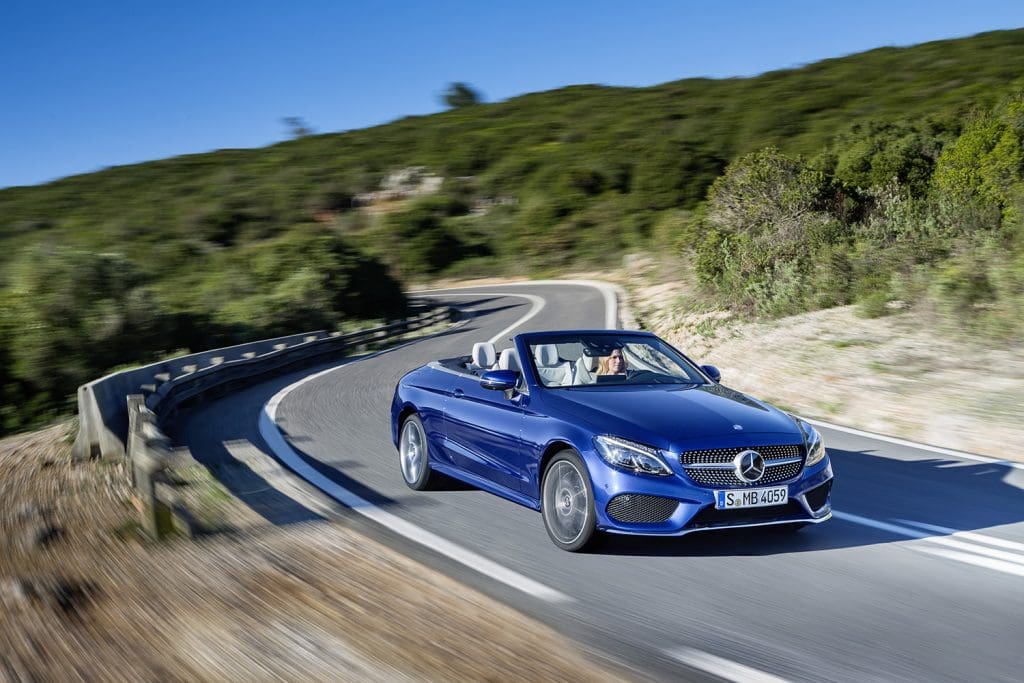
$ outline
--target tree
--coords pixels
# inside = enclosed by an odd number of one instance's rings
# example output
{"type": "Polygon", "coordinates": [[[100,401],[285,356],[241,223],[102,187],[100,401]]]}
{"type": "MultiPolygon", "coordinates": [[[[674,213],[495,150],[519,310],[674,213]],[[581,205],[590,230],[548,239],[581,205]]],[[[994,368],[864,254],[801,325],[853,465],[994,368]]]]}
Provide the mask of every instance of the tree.
{"type": "Polygon", "coordinates": [[[480,103],[481,98],[478,92],[471,88],[468,84],[461,82],[454,82],[449,85],[443,98],[445,104],[451,108],[456,109],[471,106],[480,103]]]}
{"type": "Polygon", "coordinates": [[[933,179],[936,189],[959,202],[977,201],[1004,209],[1010,206],[1020,191],[1024,178],[1024,96],[1018,95],[1002,106],[1002,111],[979,116],[970,122],[956,141],[944,148],[938,160],[933,179]]]}
{"type": "Polygon", "coordinates": [[[26,249],[13,264],[11,282],[6,303],[11,323],[19,330],[16,344],[10,350],[10,374],[51,406],[57,405],[74,392],[75,387],[97,376],[110,367],[139,360],[161,349],[165,349],[172,332],[168,316],[146,287],[143,271],[121,255],[40,244],[26,249]]]}
{"type": "Polygon", "coordinates": [[[943,133],[927,123],[916,125],[878,121],[857,123],[838,135],[832,147],[835,155],[834,175],[836,179],[850,186],[866,190],[872,187],[884,187],[893,179],[909,190],[912,196],[919,197],[927,193],[932,173],[943,143],[943,133]]]}
{"type": "Polygon", "coordinates": [[[461,241],[448,227],[446,218],[463,213],[468,207],[455,199],[441,196],[422,199],[407,210],[389,215],[386,221],[389,238],[397,241],[391,255],[401,271],[407,274],[430,274],[437,273],[463,257],[461,241]]]}
{"type": "Polygon", "coordinates": [[[800,160],[787,157],[772,146],[746,155],[731,163],[724,174],[714,182],[709,192],[708,217],[712,225],[721,229],[743,233],[772,245],[799,243],[803,240],[808,224],[817,221],[816,212],[821,204],[826,185],[825,176],[800,160]]]}
{"type": "Polygon", "coordinates": [[[691,141],[669,140],[659,144],[645,151],[636,166],[631,190],[636,206],[642,210],[662,210],[676,207],[693,208],[703,199],[707,189],[725,168],[726,162],[713,152],[691,141]]]}
{"type": "Polygon", "coordinates": [[[292,137],[297,139],[311,135],[314,131],[305,121],[302,117],[292,116],[281,118],[282,123],[288,128],[288,132],[292,137]]]}
{"type": "Polygon", "coordinates": [[[216,272],[202,285],[208,293],[230,291],[231,295],[218,303],[214,320],[238,330],[251,330],[256,337],[266,337],[319,328],[335,329],[345,319],[397,315],[405,311],[405,298],[398,283],[388,275],[383,264],[352,247],[339,236],[329,233],[294,230],[273,239],[253,243],[226,255],[216,272]]]}
{"type": "Polygon", "coordinates": [[[743,305],[771,315],[784,315],[819,305],[830,305],[842,299],[842,294],[827,301],[816,300],[814,295],[825,281],[833,291],[846,290],[844,255],[835,249],[843,242],[843,226],[823,208],[828,183],[825,177],[802,160],[788,157],[770,147],[746,155],[731,163],[723,176],[715,181],[710,189],[706,219],[709,230],[697,250],[697,273],[701,281],[717,290],[729,303],[743,305]]]}

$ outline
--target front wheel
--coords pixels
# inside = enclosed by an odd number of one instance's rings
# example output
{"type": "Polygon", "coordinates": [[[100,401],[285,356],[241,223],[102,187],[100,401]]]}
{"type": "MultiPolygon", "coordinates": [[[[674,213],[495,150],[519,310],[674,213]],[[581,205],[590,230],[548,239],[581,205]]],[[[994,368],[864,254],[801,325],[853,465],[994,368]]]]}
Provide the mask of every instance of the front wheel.
{"type": "Polygon", "coordinates": [[[404,480],[409,487],[415,490],[426,490],[430,488],[436,476],[432,471],[429,462],[427,441],[422,423],[416,414],[412,414],[403,422],[400,434],[399,445],[400,464],[404,480]]]}
{"type": "Polygon", "coordinates": [[[558,547],[571,552],[583,550],[593,541],[596,534],[596,520],[592,490],[586,468],[580,456],[574,450],[566,450],[556,454],[545,471],[542,483],[542,514],[548,535],[558,547]]]}

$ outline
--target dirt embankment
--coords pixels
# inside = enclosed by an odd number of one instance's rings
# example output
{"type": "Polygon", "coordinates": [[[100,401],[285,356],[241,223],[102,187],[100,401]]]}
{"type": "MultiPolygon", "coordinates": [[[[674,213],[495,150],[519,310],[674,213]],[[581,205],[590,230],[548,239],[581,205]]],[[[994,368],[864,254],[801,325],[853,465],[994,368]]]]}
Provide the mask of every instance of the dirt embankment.
{"type": "Polygon", "coordinates": [[[619,680],[591,663],[572,645],[546,627],[497,602],[334,522],[311,523],[275,528],[254,523],[251,514],[237,503],[237,532],[191,541],[152,544],[139,536],[122,463],[99,460],[73,464],[69,454],[70,424],[0,440],[0,680],[123,680],[127,681],[260,680],[340,680],[363,681],[440,680],[619,680]]]}
{"type": "MultiPolygon", "coordinates": [[[[901,310],[882,318],[861,318],[853,306],[833,308],[775,320],[751,321],[729,311],[707,307],[692,280],[691,266],[670,258],[627,255],[622,268],[607,272],[583,272],[563,276],[569,279],[603,280],[619,285],[626,296],[620,303],[626,327],[639,327],[657,333],[698,362],[719,366],[724,384],[804,416],[878,433],[1024,463],[1024,341],[992,343],[983,337],[954,332],[955,324],[925,314],[901,310]]],[[[444,282],[445,287],[462,287],[485,284],[515,284],[513,278],[444,282]]]]}
{"type": "Polygon", "coordinates": [[[772,321],[748,322],[720,309],[696,312],[686,289],[678,283],[634,284],[629,288],[631,302],[643,324],[698,361],[719,366],[724,384],[800,414],[869,431],[1009,460],[1024,461],[1024,344],[989,344],[984,340],[950,333],[949,327],[925,315],[908,311],[872,320],[858,316],[854,306],[827,309],[772,321]]]}

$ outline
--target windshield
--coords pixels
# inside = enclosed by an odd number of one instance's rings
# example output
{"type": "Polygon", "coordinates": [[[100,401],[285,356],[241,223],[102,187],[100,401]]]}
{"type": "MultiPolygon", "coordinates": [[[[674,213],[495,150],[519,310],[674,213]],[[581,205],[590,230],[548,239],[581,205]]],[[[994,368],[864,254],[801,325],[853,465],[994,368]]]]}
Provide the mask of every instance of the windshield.
{"type": "Polygon", "coordinates": [[[529,342],[530,357],[542,385],[551,388],[603,385],[671,384],[704,384],[708,381],[696,368],[661,340],[654,337],[624,335],[567,335],[563,337],[548,337],[529,342]]]}

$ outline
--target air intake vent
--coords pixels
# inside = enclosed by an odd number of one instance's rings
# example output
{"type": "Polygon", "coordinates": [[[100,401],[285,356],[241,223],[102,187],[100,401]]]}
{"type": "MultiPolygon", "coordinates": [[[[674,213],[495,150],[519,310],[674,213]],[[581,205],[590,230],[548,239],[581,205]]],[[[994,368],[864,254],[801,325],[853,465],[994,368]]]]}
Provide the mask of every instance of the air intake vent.
{"type": "Polygon", "coordinates": [[[821,509],[827,501],[832,485],[832,480],[829,481],[807,492],[805,495],[809,507],[814,511],[821,509]]]}
{"type": "Polygon", "coordinates": [[[614,497],[607,506],[607,513],[616,520],[625,523],[657,523],[667,521],[674,512],[678,505],[678,500],[641,494],[624,494],[614,497]]]}

